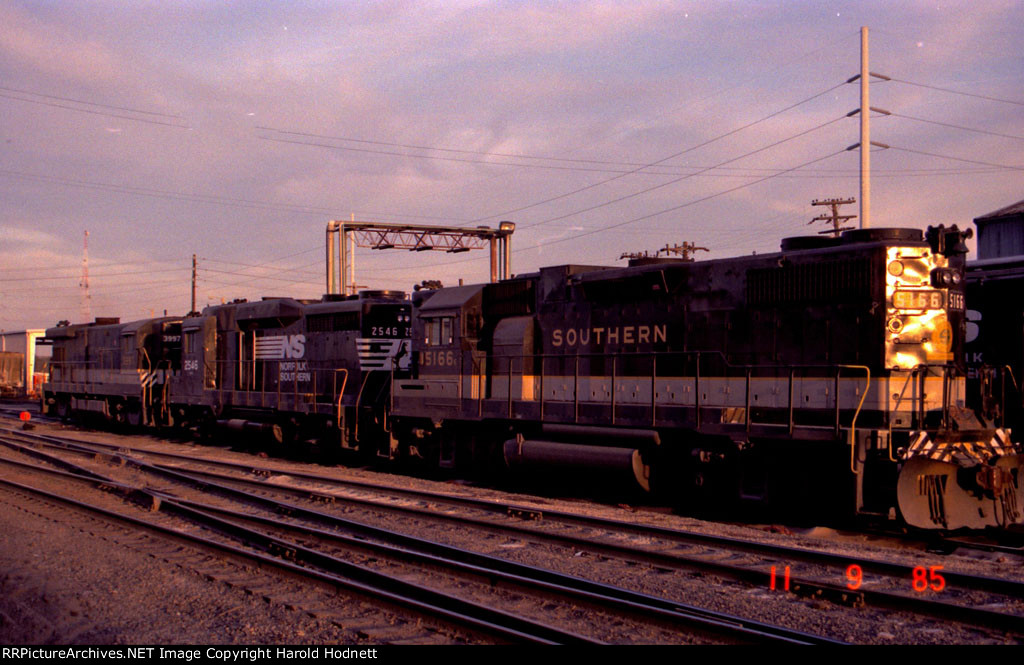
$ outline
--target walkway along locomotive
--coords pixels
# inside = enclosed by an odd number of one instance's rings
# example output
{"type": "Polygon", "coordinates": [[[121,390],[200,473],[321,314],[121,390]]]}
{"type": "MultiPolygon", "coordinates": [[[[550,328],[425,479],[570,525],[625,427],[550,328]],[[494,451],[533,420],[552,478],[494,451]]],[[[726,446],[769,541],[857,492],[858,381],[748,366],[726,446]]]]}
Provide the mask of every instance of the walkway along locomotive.
{"type": "Polygon", "coordinates": [[[892,519],[898,512],[910,525],[937,530],[1021,523],[1021,455],[988,411],[967,409],[962,356],[965,330],[963,232],[942,228],[849,230],[840,238],[790,238],[779,253],[698,262],[640,258],[626,267],[556,266],[496,283],[418,291],[409,301],[391,292],[312,302],[280,298],[210,307],[199,316],[130,324],[104,332],[99,324],[48,330],[55,347],[52,377],[43,400],[59,412],[88,409],[153,425],[221,426],[266,432],[280,441],[312,439],[389,458],[416,459],[444,467],[490,465],[497,459],[517,469],[599,477],[610,475],[702,505],[750,501],[807,506],[892,519]],[[102,334],[122,338],[118,388],[103,357],[88,345],[102,334]]]}

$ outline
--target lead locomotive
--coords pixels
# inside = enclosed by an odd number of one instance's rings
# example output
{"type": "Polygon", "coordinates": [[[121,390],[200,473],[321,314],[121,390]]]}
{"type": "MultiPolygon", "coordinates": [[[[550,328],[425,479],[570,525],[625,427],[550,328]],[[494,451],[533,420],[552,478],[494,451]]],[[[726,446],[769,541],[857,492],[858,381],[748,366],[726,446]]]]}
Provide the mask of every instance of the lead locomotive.
{"type": "Polygon", "coordinates": [[[394,380],[392,418],[399,440],[411,440],[444,466],[502,451],[509,466],[560,468],[568,474],[627,472],[642,486],[671,491],[692,502],[728,502],[739,499],[836,507],[847,512],[895,517],[897,509],[912,526],[945,529],[1004,525],[1021,521],[1021,458],[1005,430],[994,427],[990,413],[967,410],[963,366],[965,233],[938,226],[924,235],[914,228],[847,231],[841,238],[794,238],[783,241],[781,253],[699,262],[641,259],[624,268],[558,266],[496,284],[450,288],[416,296],[413,326],[415,376],[394,380]]]}

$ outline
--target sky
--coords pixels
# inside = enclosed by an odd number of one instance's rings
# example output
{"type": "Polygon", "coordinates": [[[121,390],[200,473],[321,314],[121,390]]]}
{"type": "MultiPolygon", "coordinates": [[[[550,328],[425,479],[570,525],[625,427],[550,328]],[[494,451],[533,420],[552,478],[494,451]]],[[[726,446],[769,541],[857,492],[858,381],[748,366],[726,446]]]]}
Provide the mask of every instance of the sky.
{"type": "MultiPolygon", "coordinates": [[[[972,219],[1024,198],[1024,2],[995,0],[964,2],[681,1],[473,2],[354,1],[317,2],[5,1],[0,10],[0,328],[9,331],[114,315],[125,321],[190,310],[192,254],[197,255],[197,306],[263,296],[319,297],[325,290],[324,228],[330,219],[467,226],[514,222],[511,267],[515,274],[564,263],[623,265],[620,255],[693,241],[700,260],[775,251],[782,237],[815,233],[813,199],[859,197],[858,117],[859,84],[846,82],[860,71],[860,27],[870,28],[870,71],[892,79],[871,81],[872,119],[872,140],[890,147],[872,150],[871,226],[972,225],[972,219]],[[84,232],[88,231],[89,298],[82,287],[84,232]]],[[[360,250],[355,277],[360,287],[408,290],[423,280],[479,282],[487,280],[489,254],[360,250]]]]}

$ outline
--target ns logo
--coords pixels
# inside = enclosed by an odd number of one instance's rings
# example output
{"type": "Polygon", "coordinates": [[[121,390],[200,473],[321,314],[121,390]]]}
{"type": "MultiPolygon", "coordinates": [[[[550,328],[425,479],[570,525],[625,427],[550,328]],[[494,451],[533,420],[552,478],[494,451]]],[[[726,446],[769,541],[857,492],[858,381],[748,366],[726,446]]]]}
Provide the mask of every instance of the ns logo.
{"type": "Polygon", "coordinates": [[[255,359],[262,360],[300,359],[304,357],[306,337],[302,334],[282,335],[255,338],[255,359]]]}
{"type": "Polygon", "coordinates": [[[967,320],[966,329],[966,343],[970,343],[979,337],[980,330],[980,323],[982,319],[982,313],[976,310],[967,310],[966,315],[967,320]]]}

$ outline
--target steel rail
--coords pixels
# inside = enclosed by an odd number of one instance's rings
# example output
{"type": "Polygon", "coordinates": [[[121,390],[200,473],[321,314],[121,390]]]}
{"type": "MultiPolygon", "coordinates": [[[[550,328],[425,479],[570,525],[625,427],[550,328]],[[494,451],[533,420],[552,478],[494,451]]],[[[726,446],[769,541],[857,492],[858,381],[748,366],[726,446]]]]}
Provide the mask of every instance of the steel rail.
{"type": "MultiPolygon", "coordinates": [[[[441,618],[489,635],[511,640],[547,644],[590,644],[601,643],[580,635],[534,622],[482,605],[422,588],[404,581],[353,564],[349,572],[367,579],[362,581],[293,564],[283,559],[158,525],[31,486],[0,478],[0,484],[19,491],[26,492],[89,512],[111,521],[122,523],[136,529],[143,529],[191,546],[196,546],[246,563],[272,567],[293,575],[357,593],[367,597],[413,610],[430,618],[441,618]]],[[[106,483],[83,476],[79,479],[125,490],[140,491],[135,488],[111,481],[106,483]]],[[[161,510],[164,506],[185,512],[184,507],[174,505],[173,501],[160,501],[161,510]]],[[[11,462],[1,458],[0,462],[11,462]]]]}
{"type": "MultiPolygon", "coordinates": [[[[189,463],[231,468],[258,475],[283,474],[296,478],[364,490],[392,494],[508,515],[524,515],[579,526],[621,531],[646,537],[655,536],[677,542],[738,550],[761,556],[769,555],[784,563],[802,562],[845,569],[851,565],[859,565],[862,570],[885,576],[911,579],[915,566],[885,560],[824,552],[786,545],[774,544],[598,517],[577,515],[570,513],[513,504],[375,484],[362,481],[340,479],[282,469],[191,457],[174,453],[138,448],[135,452],[174,459],[189,463]]],[[[949,581],[967,589],[988,591],[1024,600],[1024,582],[1020,581],[944,570],[942,574],[949,581]]],[[[255,483],[256,486],[332,500],[371,505],[378,508],[440,518],[435,512],[406,506],[395,506],[374,501],[264,483],[255,483]]],[[[108,444],[0,429],[0,432],[8,432],[35,439],[51,440],[57,446],[72,444],[98,447],[122,453],[131,449],[108,444]]],[[[237,482],[254,484],[250,481],[211,472],[189,469],[188,473],[237,482]]],[[[480,520],[455,516],[441,516],[501,529],[516,529],[480,520]]],[[[579,540],[589,545],[607,547],[609,551],[623,548],[587,540],[579,540]]],[[[533,529],[517,529],[522,532],[548,539],[551,534],[541,534],[533,529]]],[[[669,560],[661,559],[658,564],[670,564],[669,560]]]]}
{"type": "MultiPolygon", "coordinates": [[[[227,514],[237,520],[259,521],[265,526],[298,530],[300,534],[342,540],[361,549],[372,547],[394,556],[409,557],[490,578],[499,577],[510,583],[526,585],[581,601],[632,614],[642,614],[654,620],[759,642],[782,642],[796,644],[843,644],[837,640],[730,615],[547,570],[533,567],[345,520],[297,506],[255,496],[265,507],[327,522],[343,528],[349,525],[360,527],[363,533],[386,540],[396,540],[419,549],[402,549],[303,527],[278,523],[273,520],[185,500],[166,493],[122,484],[93,474],[85,475],[51,470],[67,477],[108,487],[116,487],[125,493],[148,496],[162,510],[173,510],[242,539],[248,544],[259,543],[267,552],[276,552],[337,572],[338,566],[343,571],[353,564],[295,544],[274,538],[232,522],[214,517],[211,513],[227,514]]],[[[200,482],[207,489],[222,490],[234,496],[239,490],[200,482]]],[[[156,468],[161,475],[172,477],[183,475],[156,468]]],[[[252,499],[252,495],[242,492],[239,498],[252,499]]],[[[192,480],[186,476],[177,479],[185,482],[192,480]]],[[[150,470],[144,463],[140,468],[150,470]]]]}

